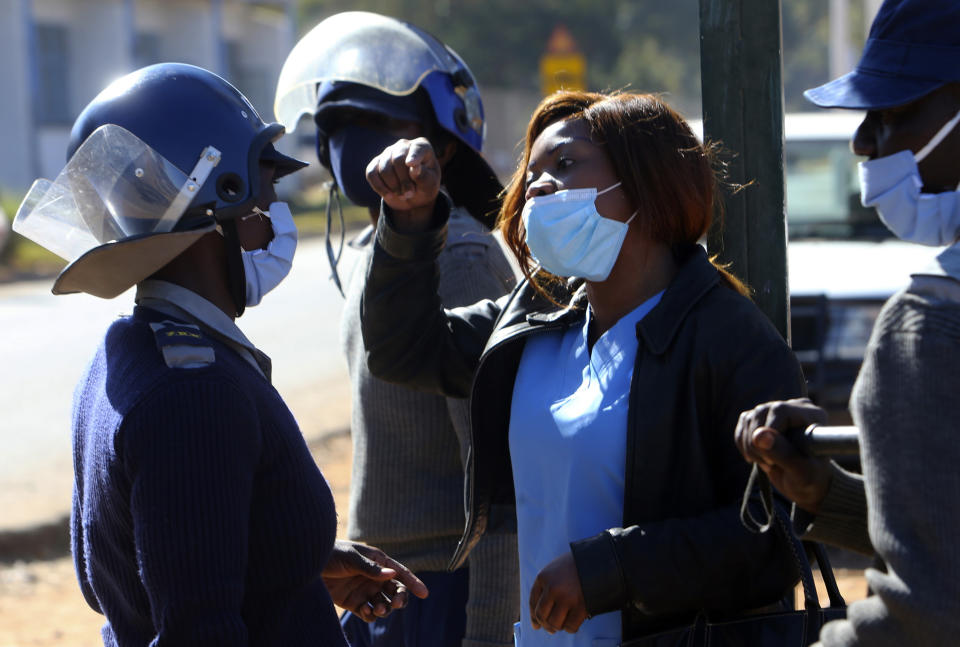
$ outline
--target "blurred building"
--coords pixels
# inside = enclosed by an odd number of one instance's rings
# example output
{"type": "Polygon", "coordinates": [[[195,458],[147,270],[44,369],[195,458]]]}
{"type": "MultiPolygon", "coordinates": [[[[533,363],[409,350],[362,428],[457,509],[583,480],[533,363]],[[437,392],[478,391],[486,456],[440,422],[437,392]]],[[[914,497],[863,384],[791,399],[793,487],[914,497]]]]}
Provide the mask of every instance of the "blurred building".
{"type": "Polygon", "coordinates": [[[24,193],[35,177],[55,177],[63,165],[70,127],[81,109],[115,78],[143,66],[164,61],[186,62],[212,70],[232,82],[249,98],[267,122],[273,119],[272,103],[276,80],[285,57],[295,42],[293,0],[0,0],[0,40],[4,45],[0,66],[0,190],[24,193]]]}

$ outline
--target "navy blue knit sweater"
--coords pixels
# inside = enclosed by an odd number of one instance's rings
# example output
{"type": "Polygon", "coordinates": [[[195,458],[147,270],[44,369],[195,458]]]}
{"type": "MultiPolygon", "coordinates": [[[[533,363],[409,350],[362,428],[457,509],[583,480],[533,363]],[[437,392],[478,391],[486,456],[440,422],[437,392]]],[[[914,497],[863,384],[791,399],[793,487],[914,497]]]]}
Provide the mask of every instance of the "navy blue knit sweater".
{"type": "Polygon", "coordinates": [[[198,342],[214,349],[215,361],[195,368],[167,367],[149,323],[170,318],[138,306],[132,316],[114,321],[76,390],[73,417],[75,485],[72,527],[74,560],[86,602],[106,616],[103,637],[106,645],[132,646],[161,645],[279,645],[346,646],[330,596],[320,576],[332,549],[337,525],[331,490],[313,461],[293,417],[273,387],[233,350],[205,334],[198,342]]]}

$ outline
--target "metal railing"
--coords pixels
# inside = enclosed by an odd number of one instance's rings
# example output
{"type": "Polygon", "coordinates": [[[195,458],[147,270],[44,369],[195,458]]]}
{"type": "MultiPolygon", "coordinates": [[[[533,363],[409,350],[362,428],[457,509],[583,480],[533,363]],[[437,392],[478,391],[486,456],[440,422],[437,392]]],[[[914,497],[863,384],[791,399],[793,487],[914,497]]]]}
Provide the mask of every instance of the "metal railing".
{"type": "Polygon", "coordinates": [[[856,426],[823,426],[816,424],[812,424],[805,428],[788,431],[786,435],[790,441],[804,453],[811,456],[827,456],[831,457],[854,456],[859,456],[859,432],[856,426]]]}

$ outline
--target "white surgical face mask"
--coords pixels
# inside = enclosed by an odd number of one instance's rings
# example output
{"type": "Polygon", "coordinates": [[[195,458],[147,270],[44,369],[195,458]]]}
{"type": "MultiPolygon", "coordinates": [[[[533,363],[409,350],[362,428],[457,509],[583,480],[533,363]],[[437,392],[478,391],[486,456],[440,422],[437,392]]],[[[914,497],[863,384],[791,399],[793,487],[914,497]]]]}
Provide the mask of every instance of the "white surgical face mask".
{"type": "Polygon", "coordinates": [[[960,123],[960,111],[956,116],[942,127],[924,147],[915,155],[909,149],[881,158],[860,163],[859,168],[862,204],[867,207],[874,207],[884,224],[900,239],[925,245],[938,246],[955,242],[960,234],[960,185],[957,190],[933,194],[920,192],[923,184],[917,165],[960,123]]]}
{"type": "Polygon", "coordinates": [[[550,273],[565,277],[577,276],[592,281],[602,281],[606,279],[617,259],[630,222],[636,215],[635,211],[626,222],[603,217],[596,211],[595,198],[617,187],[622,183],[618,182],[600,192],[595,188],[563,190],[548,195],[532,197],[523,206],[522,217],[526,230],[526,242],[534,259],[550,273]]]}
{"type": "Polygon", "coordinates": [[[251,307],[259,304],[265,294],[275,288],[287,275],[290,271],[297,244],[297,231],[288,205],[284,202],[275,202],[270,205],[268,212],[256,211],[269,217],[274,236],[265,249],[259,249],[250,251],[242,250],[242,258],[246,282],[246,305],[251,307]]]}

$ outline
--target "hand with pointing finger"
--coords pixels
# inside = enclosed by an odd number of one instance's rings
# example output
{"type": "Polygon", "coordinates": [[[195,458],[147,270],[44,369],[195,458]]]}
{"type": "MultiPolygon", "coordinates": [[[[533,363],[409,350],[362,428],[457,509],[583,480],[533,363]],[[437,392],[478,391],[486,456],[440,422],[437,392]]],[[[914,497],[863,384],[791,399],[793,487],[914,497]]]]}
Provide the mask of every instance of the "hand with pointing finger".
{"type": "Polygon", "coordinates": [[[370,622],[406,605],[409,591],[420,598],[427,598],[428,588],[411,571],[376,548],[349,541],[337,540],[326,567],[322,573],[322,578],[334,602],[341,607],[350,611],[365,621],[370,622]]]}
{"type": "Polygon", "coordinates": [[[429,227],[441,183],[441,167],[433,148],[426,138],[420,137],[412,140],[401,139],[387,148],[370,162],[366,169],[366,177],[371,186],[380,196],[393,213],[394,224],[398,230],[406,232],[423,231],[429,227]]]}

